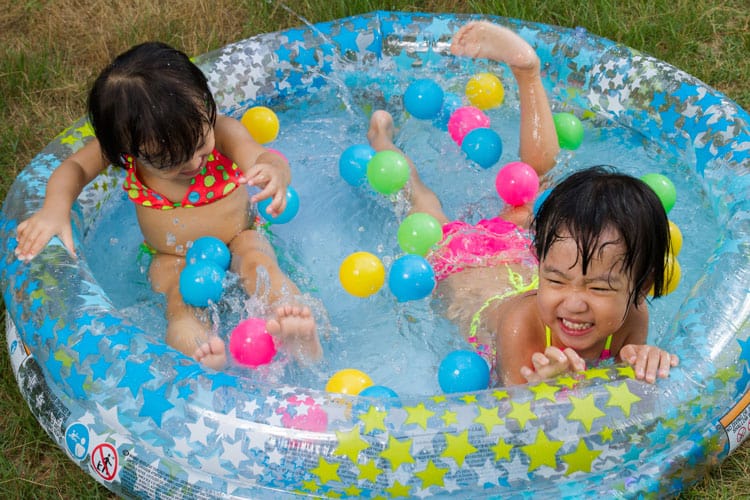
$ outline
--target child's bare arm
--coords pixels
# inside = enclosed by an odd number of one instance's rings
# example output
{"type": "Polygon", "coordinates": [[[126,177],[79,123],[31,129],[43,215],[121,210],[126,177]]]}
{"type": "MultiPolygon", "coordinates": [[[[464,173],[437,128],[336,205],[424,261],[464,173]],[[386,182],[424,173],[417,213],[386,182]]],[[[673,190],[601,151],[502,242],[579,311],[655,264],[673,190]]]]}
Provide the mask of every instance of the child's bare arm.
{"type": "Polygon", "coordinates": [[[670,368],[678,365],[679,361],[679,357],[657,347],[645,344],[629,344],[622,347],[619,353],[620,359],[633,367],[635,374],[637,380],[644,380],[650,383],[654,383],[657,377],[661,378],[665,378],[669,376],[670,368]]]}

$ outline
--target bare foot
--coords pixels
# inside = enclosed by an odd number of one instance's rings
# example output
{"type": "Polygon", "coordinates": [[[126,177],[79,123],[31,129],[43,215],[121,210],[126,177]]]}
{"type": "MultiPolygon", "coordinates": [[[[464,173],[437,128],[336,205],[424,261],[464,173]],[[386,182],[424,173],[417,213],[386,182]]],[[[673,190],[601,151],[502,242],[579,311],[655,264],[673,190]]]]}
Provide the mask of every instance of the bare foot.
{"type": "Polygon", "coordinates": [[[284,305],[276,309],[276,318],[267,320],[266,327],[268,333],[281,341],[282,348],[299,361],[316,361],[320,359],[323,353],[316,330],[316,324],[309,307],[303,306],[284,305]]]}
{"type": "Polygon", "coordinates": [[[393,141],[395,129],[392,117],[386,110],[375,110],[371,116],[369,129],[367,133],[367,138],[370,144],[376,151],[385,150],[396,150],[393,141]]]}
{"type": "Polygon", "coordinates": [[[506,63],[513,69],[538,69],[540,64],[539,58],[533,48],[517,34],[510,29],[485,21],[478,21],[469,23],[461,27],[458,32],[454,35],[451,46],[451,52],[455,55],[477,58],[483,58],[506,63]]]}
{"type": "Polygon", "coordinates": [[[202,364],[207,367],[219,370],[225,367],[227,359],[225,344],[218,336],[209,336],[209,338],[194,351],[193,357],[202,364]]]}

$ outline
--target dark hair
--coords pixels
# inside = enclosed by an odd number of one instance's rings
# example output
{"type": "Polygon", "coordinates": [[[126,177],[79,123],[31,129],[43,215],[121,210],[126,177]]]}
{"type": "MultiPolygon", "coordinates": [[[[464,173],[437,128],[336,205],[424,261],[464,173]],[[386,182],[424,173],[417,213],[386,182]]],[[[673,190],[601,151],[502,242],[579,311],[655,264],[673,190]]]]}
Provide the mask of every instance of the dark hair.
{"type": "Polygon", "coordinates": [[[115,165],[122,165],[121,155],[128,154],[142,158],[158,168],[169,168],[190,160],[204,135],[206,125],[214,126],[216,117],[216,105],[204,74],[184,53],[160,42],[148,42],[133,47],[119,56],[103,70],[94,83],[89,95],[88,104],[89,117],[106,159],[115,165]]]}
{"type": "Polygon", "coordinates": [[[631,302],[636,303],[639,294],[649,280],[653,280],[654,298],[663,295],[666,288],[665,265],[670,243],[668,221],[664,208],[655,192],[644,182],[634,177],[616,172],[611,166],[596,166],[576,172],[563,179],[550,193],[540,207],[533,223],[535,234],[534,248],[540,261],[545,257],[554,243],[569,233],[577,244],[583,272],[586,273],[591,261],[601,249],[600,234],[610,227],[618,232],[625,247],[624,271],[630,275],[634,285],[631,295],[631,302]]]}

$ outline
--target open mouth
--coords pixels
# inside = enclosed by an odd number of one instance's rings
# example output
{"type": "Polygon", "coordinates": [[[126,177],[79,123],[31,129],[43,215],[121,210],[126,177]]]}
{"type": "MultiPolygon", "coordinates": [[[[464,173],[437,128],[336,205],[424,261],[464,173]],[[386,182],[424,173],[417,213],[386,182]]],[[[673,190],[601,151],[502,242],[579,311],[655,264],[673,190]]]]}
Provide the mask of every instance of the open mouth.
{"type": "Polygon", "coordinates": [[[565,334],[572,336],[581,336],[586,334],[590,332],[594,325],[593,323],[587,322],[579,322],[568,320],[569,319],[560,318],[559,322],[562,330],[565,334]]]}

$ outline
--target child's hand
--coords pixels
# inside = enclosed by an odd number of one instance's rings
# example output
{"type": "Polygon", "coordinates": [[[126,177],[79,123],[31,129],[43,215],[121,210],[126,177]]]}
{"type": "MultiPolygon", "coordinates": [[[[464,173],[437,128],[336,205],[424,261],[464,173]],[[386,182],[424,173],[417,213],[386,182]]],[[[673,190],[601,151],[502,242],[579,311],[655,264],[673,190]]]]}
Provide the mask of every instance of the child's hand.
{"type": "Polygon", "coordinates": [[[70,218],[68,213],[62,213],[42,208],[41,210],[20,224],[17,229],[18,244],[15,250],[16,257],[27,262],[37,255],[47,244],[53,236],[58,236],[69,253],[75,258],[75,253],[70,218]]]}
{"type": "Polygon", "coordinates": [[[575,350],[567,347],[563,352],[559,348],[552,346],[548,346],[544,353],[537,352],[532,355],[532,359],[533,369],[525,366],[521,368],[520,373],[525,378],[528,383],[535,383],[568,372],[582,371],[586,369],[585,361],[581,358],[575,350]]]}
{"type": "Polygon", "coordinates": [[[264,153],[258,157],[258,161],[240,177],[239,182],[258,187],[262,190],[251,197],[251,202],[256,203],[272,196],[272,200],[267,209],[267,213],[272,216],[277,216],[283,212],[287,202],[286,191],[291,179],[289,166],[281,157],[273,153],[264,153]]]}
{"type": "Polygon", "coordinates": [[[678,365],[680,359],[675,355],[667,352],[655,346],[645,345],[628,344],[621,348],[619,355],[622,360],[632,366],[634,370],[636,379],[643,380],[650,383],[654,383],[657,376],[661,378],[665,378],[669,376],[670,368],[678,365]]]}

